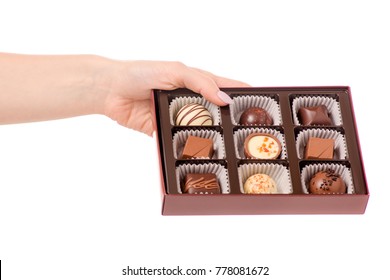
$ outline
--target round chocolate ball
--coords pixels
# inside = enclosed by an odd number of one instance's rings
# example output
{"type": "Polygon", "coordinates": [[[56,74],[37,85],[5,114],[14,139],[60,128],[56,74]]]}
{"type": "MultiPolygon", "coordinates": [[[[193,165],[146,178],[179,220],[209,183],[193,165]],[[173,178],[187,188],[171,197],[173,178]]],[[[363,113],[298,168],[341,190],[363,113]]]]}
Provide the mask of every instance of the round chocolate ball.
{"type": "Polygon", "coordinates": [[[266,174],[259,173],[249,177],[246,181],[244,185],[244,190],[245,194],[270,194],[277,193],[277,189],[275,181],[268,175],[266,174]]]}
{"type": "Polygon", "coordinates": [[[346,193],[346,187],[345,183],[339,174],[336,174],[334,170],[328,169],[328,170],[317,172],[311,179],[309,185],[309,192],[313,194],[342,194],[346,193]]]}
{"type": "Polygon", "coordinates": [[[240,124],[249,126],[254,125],[270,125],[274,124],[272,119],[266,110],[263,109],[258,107],[252,107],[247,109],[242,113],[242,114],[239,121],[240,124]]]}
{"type": "Polygon", "coordinates": [[[210,113],[203,105],[196,103],[189,103],[185,105],[177,112],[174,122],[175,120],[175,125],[182,126],[204,126],[213,125],[213,121],[210,113]]]}

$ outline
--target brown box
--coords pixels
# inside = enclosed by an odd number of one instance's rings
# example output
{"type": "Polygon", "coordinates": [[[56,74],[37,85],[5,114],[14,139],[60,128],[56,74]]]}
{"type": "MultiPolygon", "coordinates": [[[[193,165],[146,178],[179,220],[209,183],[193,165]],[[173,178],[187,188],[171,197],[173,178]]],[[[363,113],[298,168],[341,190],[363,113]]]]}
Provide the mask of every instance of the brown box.
{"type": "Polygon", "coordinates": [[[201,96],[185,89],[180,89],[172,91],[164,91],[156,90],[153,94],[153,105],[155,109],[155,119],[160,165],[162,200],[162,215],[206,215],[255,214],[361,214],[365,212],[369,197],[369,192],[367,186],[350,91],[350,87],[284,87],[280,88],[222,88],[235,102],[244,98],[254,99],[266,97],[278,106],[280,121],[270,126],[248,127],[237,124],[237,116],[232,114],[239,114],[237,103],[227,106],[218,108],[219,120],[213,126],[193,127],[174,126],[169,110],[173,100],[180,97],[199,97],[205,102],[201,96]],[[218,133],[222,136],[225,153],[222,158],[206,160],[180,160],[175,158],[173,140],[175,134],[184,130],[210,130],[218,133]],[[309,129],[322,129],[334,131],[342,135],[345,140],[346,156],[329,160],[313,160],[301,158],[297,150],[296,138],[301,132],[309,129]],[[283,137],[285,154],[274,160],[264,160],[246,159],[240,154],[243,147],[237,147],[236,135],[246,129],[255,129],[257,128],[274,130],[283,137]],[[227,184],[222,194],[182,194],[180,190],[181,181],[177,170],[189,164],[194,165],[213,164],[226,171],[222,182],[226,177],[227,184]],[[282,166],[290,180],[291,186],[280,186],[291,190],[283,193],[273,194],[244,194],[242,190],[243,182],[239,170],[249,165],[264,166],[269,165],[282,166]],[[302,173],[318,166],[323,169],[329,166],[337,166],[347,171],[351,180],[347,194],[327,194],[317,195],[307,193],[307,179],[302,178],[302,173]],[[330,101],[332,125],[328,126],[304,126],[299,124],[299,118],[296,113],[299,106],[308,102],[312,105],[324,103],[323,100],[330,101]]]}

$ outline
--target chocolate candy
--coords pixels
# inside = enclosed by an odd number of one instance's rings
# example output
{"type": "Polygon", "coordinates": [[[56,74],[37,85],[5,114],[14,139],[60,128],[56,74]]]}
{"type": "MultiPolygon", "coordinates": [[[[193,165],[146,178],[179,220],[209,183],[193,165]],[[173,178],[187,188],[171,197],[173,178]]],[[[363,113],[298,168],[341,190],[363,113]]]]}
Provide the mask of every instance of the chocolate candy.
{"type": "Polygon", "coordinates": [[[212,173],[206,173],[202,174],[194,173],[188,173],[185,177],[184,184],[183,193],[194,194],[217,194],[221,193],[221,191],[216,175],[212,173]]]}
{"type": "Polygon", "coordinates": [[[264,133],[252,133],[245,139],[244,146],[244,150],[245,156],[249,158],[264,159],[274,159],[278,158],[281,152],[281,144],[279,140],[274,136],[270,134],[264,133]]]}
{"type": "Polygon", "coordinates": [[[335,173],[335,171],[331,169],[326,170],[318,172],[311,178],[309,185],[309,192],[313,194],[342,194],[346,193],[346,187],[345,183],[342,179],[339,174],[335,173]]]}
{"type": "Polygon", "coordinates": [[[246,109],[242,114],[239,121],[240,124],[249,126],[252,125],[272,125],[273,121],[269,114],[264,109],[257,107],[253,107],[246,109]]]}
{"type": "Polygon", "coordinates": [[[313,125],[332,125],[332,122],[329,116],[328,111],[325,105],[319,105],[321,106],[305,107],[301,107],[298,111],[298,115],[302,124],[306,126],[313,125]]]}
{"type": "Polygon", "coordinates": [[[247,194],[268,194],[277,193],[277,189],[275,181],[269,176],[270,175],[260,173],[251,176],[247,179],[244,185],[244,193],[247,194]]]}
{"type": "Polygon", "coordinates": [[[194,103],[190,103],[185,105],[178,111],[178,112],[175,119],[175,124],[179,126],[203,126],[212,125],[213,121],[210,113],[205,107],[200,104],[194,103]]]}
{"type": "Polygon", "coordinates": [[[327,139],[312,137],[311,136],[308,140],[305,150],[305,154],[304,158],[307,159],[333,159],[334,151],[334,139],[327,139]]]}
{"type": "Polygon", "coordinates": [[[184,147],[182,155],[182,159],[188,159],[211,158],[213,154],[214,150],[213,149],[213,143],[212,139],[205,138],[193,136],[190,135],[187,140],[184,147]]]}

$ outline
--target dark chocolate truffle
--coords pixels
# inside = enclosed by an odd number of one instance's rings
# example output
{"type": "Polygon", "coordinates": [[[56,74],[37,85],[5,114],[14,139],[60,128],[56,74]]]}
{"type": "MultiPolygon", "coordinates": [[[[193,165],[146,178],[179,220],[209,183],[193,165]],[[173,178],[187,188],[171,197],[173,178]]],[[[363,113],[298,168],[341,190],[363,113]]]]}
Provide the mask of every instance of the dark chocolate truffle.
{"type": "Polygon", "coordinates": [[[221,193],[221,191],[216,175],[212,173],[188,173],[190,174],[186,174],[185,178],[184,183],[183,193],[194,194],[217,194],[221,193]]]}
{"type": "Polygon", "coordinates": [[[329,116],[328,110],[327,109],[325,105],[319,105],[321,106],[305,107],[301,107],[298,111],[298,115],[302,124],[306,126],[313,125],[332,125],[332,122],[329,116]]]}
{"type": "Polygon", "coordinates": [[[211,139],[193,136],[190,135],[187,140],[184,147],[182,155],[182,159],[192,159],[211,158],[213,154],[213,140],[211,139]]]}
{"type": "Polygon", "coordinates": [[[264,133],[252,133],[245,139],[244,146],[244,153],[247,158],[268,159],[274,159],[278,158],[281,152],[281,144],[279,140],[274,136],[270,134],[264,133]]]}
{"type": "Polygon", "coordinates": [[[345,183],[341,177],[334,170],[328,169],[328,170],[317,172],[311,179],[309,185],[309,192],[313,194],[342,194],[346,193],[346,187],[345,183]]]}
{"type": "Polygon", "coordinates": [[[213,125],[213,121],[210,113],[205,107],[200,104],[194,103],[189,103],[182,107],[178,112],[175,119],[175,124],[179,126],[200,126],[213,125]]]}
{"type": "Polygon", "coordinates": [[[266,110],[263,109],[258,107],[252,107],[247,109],[242,113],[242,114],[239,121],[240,124],[249,126],[252,125],[270,125],[274,124],[272,119],[266,110]]]}
{"type": "Polygon", "coordinates": [[[307,159],[333,159],[334,151],[334,144],[335,140],[333,139],[326,139],[322,138],[310,137],[308,140],[305,150],[305,154],[304,158],[307,159]]]}

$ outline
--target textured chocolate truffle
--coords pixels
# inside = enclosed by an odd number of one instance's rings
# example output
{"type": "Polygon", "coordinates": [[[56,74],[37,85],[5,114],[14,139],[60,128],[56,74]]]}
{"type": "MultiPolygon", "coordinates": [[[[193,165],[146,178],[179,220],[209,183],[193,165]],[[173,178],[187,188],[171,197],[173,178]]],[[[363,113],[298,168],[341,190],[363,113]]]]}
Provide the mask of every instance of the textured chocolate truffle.
{"type": "Polygon", "coordinates": [[[307,159],[333,159],[334,151],[334,139],[326,139],[322,138],[310,137],[308,140],[305,150],[305,154],[304,158],[307,159]]]}
{"type": "Polygon", "coordinates": [[[311,179],[309,185],[309,192],[313,194],[342,194],[346,193],[346,187],[345,183],[341,177],[334,170],[328,169],[328,170],[317,172],[311,179]]]}
{"type": "Polygon", "coordinates": [[[274,159],[278,158],[281,152],[281,144],[279,140],[274,136],[270,134],[264,133],[252,133],[245,139],[244,146],[244,153],[247,158],[268,159],[274,159]]]}
{"type": "Polygon", "coordinates": [[[188,159],[211,158],[213,154],[213,140],[211,139],[193,136],[190,135],[187,140],[184,147],[182,155],[182,159],[188,159]]]}
{"type": "Polygon", "coordinates": [[[190,103],[185,105],[180,109],[176,115],[175,120],[175,124],[179,126],[203,126],[212,125],[213,121],[210,113],[205,107],[200,104],[196,103],[190,103]]]}
{"type": "Polygon", "coordinates": [[[183,192],[183,193],[194,194],[217,194],[221,193],[221,191],[216,175],[212,173],[202,173],[204,174],[196,173],[190,173],[185,176],[185,178],[183,192]]]}
{"type": "Polygon", "coordinates": [[[305,107],[301,107],[298,111],[298,115],[302,124],[306,126],[311,125],[332,125],[332,122],[329,116],[328,110],[327,109],[325,105],[319,105],[321,106],[305,107]]]}
{"type": "Polygon", "coordinates": [[[258,107],[252,107],[247,109],[242,113],[242,114],[239,121],[240,124],[249,126],[254,125],[270,125],[274,124],[272,119],[266,110],[263,109],[258,107]]]}
{"type": "Polygon", "coordinates": [[[269,176],[270,175],[260,173],[251,176],[247,179],[244,185],[244,190],[245,194],[270,194],[277,193],[277,189],[275,181],[269,176]]]}

